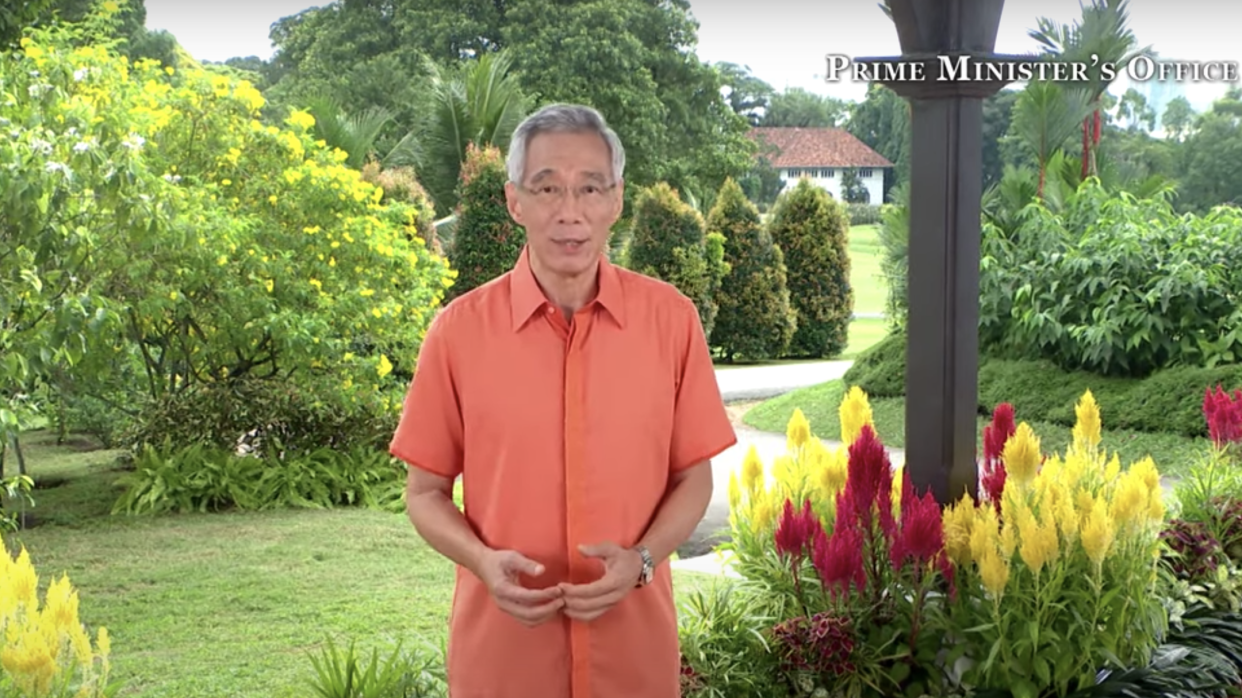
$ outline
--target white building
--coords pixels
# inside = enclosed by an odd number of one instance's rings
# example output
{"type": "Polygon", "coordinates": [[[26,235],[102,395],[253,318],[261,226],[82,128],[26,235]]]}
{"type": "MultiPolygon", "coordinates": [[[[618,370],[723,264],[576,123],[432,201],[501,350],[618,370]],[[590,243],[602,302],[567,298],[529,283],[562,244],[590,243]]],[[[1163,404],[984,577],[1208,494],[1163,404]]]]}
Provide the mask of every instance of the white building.
{"type": "Polygon", "coordinates": [[[759,127],[751,130],[751,136],[775,149],[768,159],[780,175],[785,187],[791,186],[804,177],[827,191],[838,201],[844,201],[841,191],[843,171],[853,169],[860,182],[867,190],[870,204],[883,204],[885,170],[894,167],[892,163],[847,131],[835,128],[759,127]]]}

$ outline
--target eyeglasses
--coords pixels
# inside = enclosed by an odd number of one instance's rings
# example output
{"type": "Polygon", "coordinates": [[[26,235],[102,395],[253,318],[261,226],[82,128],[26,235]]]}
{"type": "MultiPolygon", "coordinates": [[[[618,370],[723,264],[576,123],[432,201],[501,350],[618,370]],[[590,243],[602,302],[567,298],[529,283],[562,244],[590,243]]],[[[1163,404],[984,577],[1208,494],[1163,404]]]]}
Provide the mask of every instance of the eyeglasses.
{"type": "MultiPolygon", "coordinates": [[[[549,206],[564,202],[571,189],[562,185],[541,183],[531,188],[520,186],[519,188],[530,195],[541,206],[549,206]]],[[[616,188],[618,184],[614,183],[606,186],[595,184],[582,185],[572,188],[574,200],[588,207],[598,206],[607,202],[609,193],[616,188]]]]}

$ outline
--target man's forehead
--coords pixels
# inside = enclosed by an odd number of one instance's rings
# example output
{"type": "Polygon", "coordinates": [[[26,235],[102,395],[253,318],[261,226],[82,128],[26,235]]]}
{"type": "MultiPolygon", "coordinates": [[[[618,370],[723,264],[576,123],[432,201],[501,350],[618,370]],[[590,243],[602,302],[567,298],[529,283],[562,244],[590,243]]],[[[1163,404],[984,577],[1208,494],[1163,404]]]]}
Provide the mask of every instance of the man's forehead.
{"type": "Polygon", "coordinates": [[[537,170],[530,178],[531,183],[552,179],[560,179],[571,178],[579,180],[598,181],[603,182],[607,179],[604,173],[594,170],[581,170],[574,172],[561,171],[554,168],[547,167],[537,170]]]}

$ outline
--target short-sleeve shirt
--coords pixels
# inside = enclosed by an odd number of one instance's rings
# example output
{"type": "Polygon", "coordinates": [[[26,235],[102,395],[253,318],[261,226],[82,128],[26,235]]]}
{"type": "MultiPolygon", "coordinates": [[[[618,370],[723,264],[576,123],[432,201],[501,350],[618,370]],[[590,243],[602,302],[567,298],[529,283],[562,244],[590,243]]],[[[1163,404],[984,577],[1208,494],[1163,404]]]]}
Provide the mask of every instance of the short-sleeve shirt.
{"type": "MultiPolygon", "coordinates": [[[[603,575],[602,563],[582,557],[577,546],[611,541],[625,547],[637,545],[651,524],[675,473],[708,460],[737,442],[725,410],[696,306],[672,285],[601,261],[596,298],[568,320],[543,295],[524,251],[512,271],[455,299],[436,316],[426,334],[390,452],[410,465],[449,478],[461,476],[465,517],[487,547],[516,550],[546,567],[543,576],[523,579],[523,585],[536,589],[564,582],[587,583],[603,575]]],[[[450,621],[447,665],[451,698],[678,698],[680,655],[670,568],[662,561],[651,584],[635,590],[601,617],[586,623],[563,617],[529,629],[500,610],[476,575],[459,566],[450,621]]]]}

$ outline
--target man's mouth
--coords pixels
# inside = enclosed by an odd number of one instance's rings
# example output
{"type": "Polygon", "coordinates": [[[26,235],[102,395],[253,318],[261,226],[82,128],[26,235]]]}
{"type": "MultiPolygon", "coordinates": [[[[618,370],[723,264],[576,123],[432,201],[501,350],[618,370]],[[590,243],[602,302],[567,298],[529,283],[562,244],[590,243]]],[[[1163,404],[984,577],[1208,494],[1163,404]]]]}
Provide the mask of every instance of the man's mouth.
{"type": "Polygon", "coordinates": [[[561,239],[553,241],[567,251],[575,251],[588,241],[584,239],[561,239]]]}

